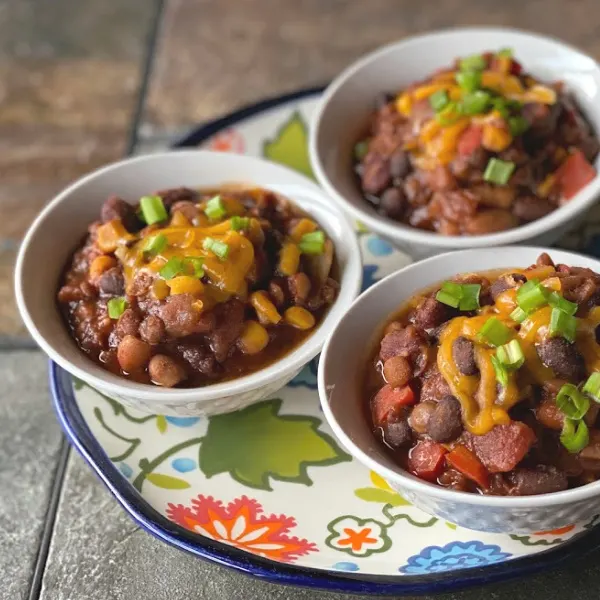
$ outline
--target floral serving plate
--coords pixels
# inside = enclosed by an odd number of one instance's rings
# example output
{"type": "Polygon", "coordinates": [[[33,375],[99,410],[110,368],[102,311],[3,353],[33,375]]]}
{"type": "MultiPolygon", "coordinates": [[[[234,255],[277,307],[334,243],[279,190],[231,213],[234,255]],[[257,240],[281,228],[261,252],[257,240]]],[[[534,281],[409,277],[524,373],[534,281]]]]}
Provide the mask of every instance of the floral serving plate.
{"type": "MultiPolygon", "coordinates": [[[[271,398],[234,413],[206,418],[176,418],[135,412],[77,381],[52,363],[50,367],[51,390],[56,409],[66,434],[124,507],[141,526],[160,539],[198,555],[272,581],[355,592],[402,594],[429,593],[500,580],[548,567],[568,557],[597,547],[600,543],[600,527],[594,527],[596,519],[585,525],[527,535],[487,534],[460,528],[421,512],[393,490],[382,479],[353,460],[336,442],[320,411],[314,360],[287,386],[271,398]]],[[[268,157],[311,175],[306,146],[306,123],[318,97],[318,90],[310,90],[250,107],[192,132],[179,146],[200,145],[214,149],[249,153],[268,157]]],[[[358,226],[364,265],[363,288],[410,262],[410,258],[358,226]]],[[[564,241],[569,247],[586,245],[592,252],[599,242],[600,218],[591,218],[583,230],[564,241]]]]}

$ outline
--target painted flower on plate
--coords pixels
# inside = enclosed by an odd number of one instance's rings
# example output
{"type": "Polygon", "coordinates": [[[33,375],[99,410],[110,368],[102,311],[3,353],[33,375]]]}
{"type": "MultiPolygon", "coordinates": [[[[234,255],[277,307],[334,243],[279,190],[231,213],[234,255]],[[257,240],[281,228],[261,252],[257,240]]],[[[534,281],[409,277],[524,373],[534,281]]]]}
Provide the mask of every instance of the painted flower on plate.
{"type": "Polygon", "coordinates": [[[407,564],[399,569],[400,572],[408,574],[422,574],[435,573],[482,566],[504,561],[512,555],[504,552],[496,545],[488,545],[478,541],[461,542],[455,541],[449,543],[442,547],[436,546],[429,546],[423,549],[419,554],[410,557],[407,564]]]}
{"type": "Polygon", "coordinates": [[[316,545],[306,540],[287,535],[296,525],[295,519],[284,515],[264,515],[262,505],[256,501],[245,496],[236,499],[227,505],[209,496],[200,495],[191,501],[191,506],[169,504],[167,508],[167,516],[180,525],[192,531],[209,538],[267,558],[282,562],[291,562],[300,556],[318,551],[316,545]]]}
{"type": "Polygon", "coordinates": [[[239,131],[229,128],[222,131],[211,137],[207,145],[208,150],[217,151],[239,153],[243,153],[245,148],[244,138],[239,131]]]}
{"type": "Polygon", "coordinates": [[[387,534],[385,526],[376,520],[370,519],[360,519],[353,516],[347,515],[338,518],[329,523],[328,528],[330,534],[325,542],[329,547],[348,554],[359,557],[365,557],[374,553],[385,552],[391,545],[391,541],[387,534]]]}

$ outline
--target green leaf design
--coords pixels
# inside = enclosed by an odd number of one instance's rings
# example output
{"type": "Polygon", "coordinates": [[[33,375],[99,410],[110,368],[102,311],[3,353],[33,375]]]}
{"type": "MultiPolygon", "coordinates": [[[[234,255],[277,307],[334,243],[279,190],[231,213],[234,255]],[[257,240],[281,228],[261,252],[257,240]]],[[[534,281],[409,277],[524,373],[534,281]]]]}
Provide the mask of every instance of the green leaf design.
{"type": "Polygon", "coordinates": [[[167,429],[167,423],[166,419],[164,415],[157,415],[156,420],[156,425],[158,430],[161,434],[165,432],[167,429]]]}
{"type": "Polygon", "coordinates": [[[237,412],[214,416],[210,419],[207,433],[200,448],[199,467],[208,478],[218,474],[228,472],[238,482],[249,487],[271,491],[271,479],[313,485],[308,475],[306,467],[314,465],[332,465],[344,461],[350,461],[351,457],[341,450],[332,438],[318,429],[321,420],[315,417],[300,415],[279,415],[282,399],[272,399],[248,407],[237,412]]]}
{"type": "Polygon", "coordinates": [[[455,530],[457,529],[457,525],[453,523],[446,521],[445,523],[447,527],[451,529],[451,530],[455,530]]]}
{"type": "Polygon", "coordinates": [[[81,379],[77,377],[72,375],[72,380],[73,388],[77,391],[81,389],[82,389],[85,384],[84,383],[81,379]]]}
{"type": "Polygon", "coordinates": [[[399,494],[389,491],[371,487],[367,487],[363,488],[355,489],[355,495],[359,498],[368,502],[374,502],[393,505],[391,506],[403,506],[411,504],[399,494]]]}
{"type": "Polygon", "coordinates": [[[146,475],[146,479],[158,487],[166,489],[185,489],[190,487],[190,484],[186,481],[182,479],[168,475],[157,473],[150,473],[146,475]]]}
{"type": "Polygon", "coordinates": [[[277,162],[292,168],[310,177],[314,177],[310,164],[308,152],[307,127],[302,117],[298,111],[295,111],[288,120],[281,127],[277,132],[275,138],[271,140],[266,140],[263,144],[263,155],[272,161],[277,162]]]}

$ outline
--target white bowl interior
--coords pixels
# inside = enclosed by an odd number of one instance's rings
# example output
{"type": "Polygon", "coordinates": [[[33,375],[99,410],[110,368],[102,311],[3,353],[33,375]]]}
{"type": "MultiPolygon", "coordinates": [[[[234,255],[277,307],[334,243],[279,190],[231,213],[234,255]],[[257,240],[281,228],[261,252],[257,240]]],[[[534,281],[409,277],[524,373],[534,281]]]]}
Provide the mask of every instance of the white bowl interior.
{"type": "MultiPolygon", "coordinates": [[[[490,505],[512,503],[516,505],[539,504],[542,497],[505,498],[455,492],[419,480],[396,465],[376,440],[368,423],[365,405],[367,400],[361,394],[363,376],[370,351],[379,340],[383,326],[403,303],[420,290],[459,273],[516,267],[522,268],[534,263],[540,253],[547,251],[556,262],[600,270],[600,261],[564,251],[527,247],[509,247],[468,250],[442,254],[409,266],[388,276],[361,295],[353,304],[331,335],[324,347],[319,366],[319,389],[324,412],[336,435],[351,454],[370,468],[401,488],[426,490],[429,495],[459,498],[461,502],[490,505]]],[[[600,483],[544,496],[549,499],[571,494],[580,494],[582,490],[597,489],[600,483]]]]}
{"type": "MultiPolygon", "coordinates": [[[[600,134],[600,67],[594,60],[575,49],[558,41],[538,35],[506,29],[466,28],[418,36],[383,48],[363,58],[343,72],[326,91],[312,124],[310,146],[312,164],[319,181],[343,208],[383,235],[428,243],[447,248],[509,243],[530,238],[544,224],[551,225],[557,219],[568,219],[581,202],[590,202],[600,189],[600,176],[567,205],[545,218],[513,230],[490,235],[459,238],[424,232],[382,217],[362,197],[352,167],[352,149],[357,140],[365,133],[377,94],[381,92],[396,92],[442,67],[448,66],[455,57],[506,47],[514,49],[516,58],[522,62],[526,70],[543,81],[563,80],[573,93],[596,132],[600,134]]],[[[600,156],[595,165],[600,169],[600,156]]]]}
{"type": "Polygon", "coordinates": [[[182,151],[145,156],[108,166],[78,181],[55,198],[34,223],[25,238],[17,262],[15,276],[17,299],[22,316],[32,335],[45,352],[65,369],[91,383],[118,392],[125,390],[148,399],[167,396],[194,397],[216,397],[267,383],[275,370],[280,374],[297,369],[318,353],[327,333],[358,293],[361,274],[359,249],[350,225],[316,185],[304,177],[276,164],[245,156],[197,151],[182,151]],[[183,186],[200,188],[216,186],[232,182],[261,186],[282,193],[315,217],[334,242],[341,274],[341,289],[337,300],[318,329],[302,345],[272,366],[240,379],[203,388],[185,389],[167,389],[135,383],[109,373],[87,358],[78,348],[65,327],[55,300],[60,275],[75,248],[80,244],[89,224],[99,218],[101,205],[109,195],[116,194],[132,202],[155,190],[183,186]]]}

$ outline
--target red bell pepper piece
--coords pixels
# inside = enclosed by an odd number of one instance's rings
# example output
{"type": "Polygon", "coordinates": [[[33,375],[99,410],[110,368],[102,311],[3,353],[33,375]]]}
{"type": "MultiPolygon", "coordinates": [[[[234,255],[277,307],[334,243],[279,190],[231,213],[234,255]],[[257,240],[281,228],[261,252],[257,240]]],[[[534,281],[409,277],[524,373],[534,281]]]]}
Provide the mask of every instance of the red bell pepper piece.
{"type": "Polygon", "coordinates": [[[446,460],[448,464],[473,481],[478,484],[481,488],[486,489],[489,485],[489,476],[488,472],[476,455],[464,446],[459,445],[446,455],[446,460]]]}
{"type": "Polygon", "coordinates": [[[576,150],[562,163],[555,173],[556,181],[561,190],[563,196],[567,201],[577,194],[582,188],[593,180],[596,176],[596,170],[587,160],[581,150],[576,150]]]}
{"type": "Polygon", "coordinates": [[[481,126],[471,125],[465,129],[458,139],[457,148],[458,153],[463,156],[469,156],[478,148],[482,145],[482,140],[483,130],[481,126]]]}
{"type": "Polygon", "coordinates": [[[430,441],[419,441],[411,450],[409,454],[408,463],[409,471],[418,477],[428,481],[435,482],[438,476],[442,473],[444,465],[444,457],[447,451],[443,445],[430,441]]]}
{"type": "Polygon", "coordinates": [[[371,402],[371,407],[374,424],[378,426],[389,420],[391,416],[398,412],[402,407],[411,405],[415,403],[415,394],[409,385],[398,388],[394,388],[386,383],[377,393],[373,398],[371,402]]]}

